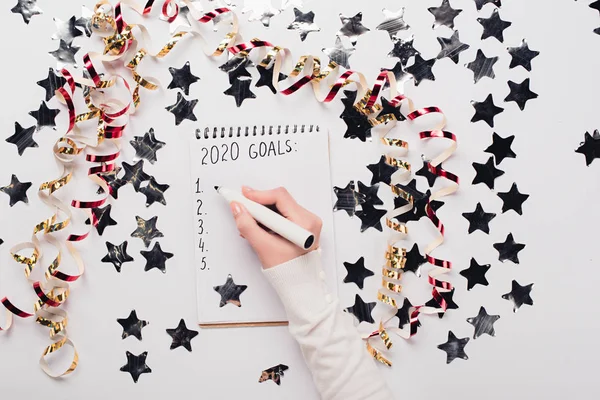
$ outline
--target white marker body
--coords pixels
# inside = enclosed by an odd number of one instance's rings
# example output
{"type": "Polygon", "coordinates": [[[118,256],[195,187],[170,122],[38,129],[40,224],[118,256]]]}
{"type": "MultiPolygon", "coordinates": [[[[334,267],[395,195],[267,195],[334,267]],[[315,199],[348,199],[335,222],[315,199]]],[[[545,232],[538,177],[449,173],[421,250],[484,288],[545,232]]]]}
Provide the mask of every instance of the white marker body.
{"type": "Polygon", "coordinates": [[[254,218],[254,219],[273,231],[299,247],[306,250],[310,248],[314,242],[314,235],[310,232],[268,208],[247,198],[242,194],[233,190],[222,187],[218,187],[217,192],[225,198],[230,204],[233,200],[243,205],[254,218]]]}

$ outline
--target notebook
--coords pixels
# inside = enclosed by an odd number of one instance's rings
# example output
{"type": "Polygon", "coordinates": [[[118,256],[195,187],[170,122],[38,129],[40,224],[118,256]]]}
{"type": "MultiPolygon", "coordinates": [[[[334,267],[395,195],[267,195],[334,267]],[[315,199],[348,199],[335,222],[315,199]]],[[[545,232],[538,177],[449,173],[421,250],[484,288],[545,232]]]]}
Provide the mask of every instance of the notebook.
{"type": "Polygon", "coordinates": [[[283,186],[291,193],[298,203],[323,219],[323,227],[320,239],[323,265],[329,287],[334,293],[336,288],[336,271],[328,142],[328,131],[312,125],[283,125],[279,126],[209,127],[198,130],[190,147],[192,175],[191,188],[193,203],[195,262],[197,274],[197,296],[199,323],[201,327],[222,327],[285,324],[287,320],[284,309],[276,293],[264,277],[260,263],[248,243],[239,235],[228,204],[214,189],[217,185],[240,191],[242,185],[258,189],[269,189],[283,186]]]}

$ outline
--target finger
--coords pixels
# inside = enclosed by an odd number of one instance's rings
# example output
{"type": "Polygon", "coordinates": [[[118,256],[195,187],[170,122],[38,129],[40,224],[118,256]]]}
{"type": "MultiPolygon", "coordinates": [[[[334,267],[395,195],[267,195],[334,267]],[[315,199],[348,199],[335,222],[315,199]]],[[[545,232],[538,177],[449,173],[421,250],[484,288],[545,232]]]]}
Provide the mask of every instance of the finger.
{"type": "Polygon", "coordinates": [[[235,202],[231,202],[230,207],[235,220],[236,224],[241,236],[244,238],[256,249],[263,243],[271,239],[271,237],[268,232],[261,228],[242,204],[235,202]]]}
{"type": "Polygon", "coordinates": [[[270,190],[256,190],[243,186],[242,191],[243,195],[249,199],[263,205],[275,205],[279,211],[283,216],[288,217],[298,211],[303,210],[285,188],[281,187],[270,190]]]}

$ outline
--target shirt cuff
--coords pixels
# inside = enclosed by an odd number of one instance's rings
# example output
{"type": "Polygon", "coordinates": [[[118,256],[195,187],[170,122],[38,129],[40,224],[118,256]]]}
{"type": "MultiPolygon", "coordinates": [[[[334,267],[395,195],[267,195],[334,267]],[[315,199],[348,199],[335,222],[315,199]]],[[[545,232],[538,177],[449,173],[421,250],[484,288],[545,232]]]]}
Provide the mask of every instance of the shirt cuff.
{"type": "Polygon", "coordinates": [[[322,268],[320,250],[316,250],[274,267],[263,270],[264,275],[277,292],[285,308],[291,322],[300,322],[314,319],[315,314],[319,314],[334,302],[334,296],[330,293],[326,283],[326,275],[322,268]]]}

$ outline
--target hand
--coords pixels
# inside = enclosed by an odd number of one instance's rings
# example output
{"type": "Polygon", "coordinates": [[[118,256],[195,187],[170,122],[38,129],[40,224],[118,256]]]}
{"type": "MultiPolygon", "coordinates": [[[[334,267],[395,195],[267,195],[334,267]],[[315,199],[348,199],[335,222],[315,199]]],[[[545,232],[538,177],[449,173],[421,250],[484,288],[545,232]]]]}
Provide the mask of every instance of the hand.
{"type": "Polygon", "coordinates": [[[278,211],[286,218],[314,234],[315,238],[313,246],[308,250],[302,249],[275,233],[266,231],[254,219],[242,204],[232,201],[230,205],[239,233],[250,243],[265,269],[284,263],[305,254],[318,247],[322,223],[321,219],[296,203],[294,199],[285,188],[280,187],[272,190],[259,191],[244,186],[241,191],[245,197],[257,203],[264,205],[275,205],[278,211]]]}

